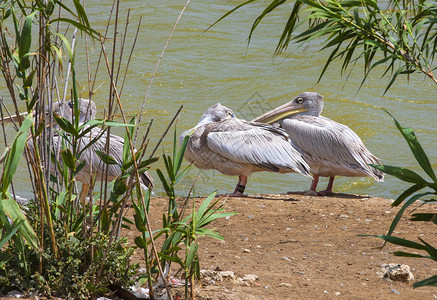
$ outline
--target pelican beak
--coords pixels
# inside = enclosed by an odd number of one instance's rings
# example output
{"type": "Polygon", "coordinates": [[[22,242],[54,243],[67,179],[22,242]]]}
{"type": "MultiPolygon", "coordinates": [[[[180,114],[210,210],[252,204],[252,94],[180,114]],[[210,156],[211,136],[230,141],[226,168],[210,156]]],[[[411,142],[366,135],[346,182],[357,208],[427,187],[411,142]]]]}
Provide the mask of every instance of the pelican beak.
{"type": "Polygon", "coordinates": [[[0,122],[8,123],[17,122],[20,118],[22,122],[24,119],[28,114],[28,112],[25,112],[18,115],[14,115],[0,119],[0,122]]]}
{"type": "Polygon", "coordinates": [[[252,120],[252,122],[260,122],[270,124],[274,123],[291,115],[307,111],[301,104],[297,104],[292,102],[289,102],[276,108],[252,120]]]}

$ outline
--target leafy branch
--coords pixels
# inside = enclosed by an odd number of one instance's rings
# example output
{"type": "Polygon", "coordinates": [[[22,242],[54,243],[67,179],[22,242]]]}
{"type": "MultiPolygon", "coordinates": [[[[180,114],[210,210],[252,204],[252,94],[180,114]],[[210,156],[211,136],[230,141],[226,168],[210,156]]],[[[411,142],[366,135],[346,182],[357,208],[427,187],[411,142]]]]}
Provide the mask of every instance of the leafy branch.
{"type": "MultiPolygon", "coordinates": [[[[402,74],[407,75],[417,72],[423,73],[437,85],[437,79],[433,71],[437,68],[433,64],[437,46],[437,6],[423,1],[400,1],[396,0],[380,3],[376,0],[348,0],[344,1],[332,0],[299,0],[293,1],[273,0],[255,20],[249,34],[249,44],[253,33],[263,18],[283,5],[290,7],[291,11],[275,50],[275,55],[285,51],[292,41],[303,44],[315,39],[323,39],[322,50],[330,49],[331,52],[319,77],[319,82],[330,64],[336,60],[343,60],[341,69],[342,73],[357,61],[363,60],[364,74],[361,86],[371,71],[377,66],[386,65],[382,77],[390,75],[391,79],[384,93],[390,88],[398,76],[402,74]]],[[[211,27],[236,10],[255,1],[249,0],[237,6],[217,20],[211,27]]]]}

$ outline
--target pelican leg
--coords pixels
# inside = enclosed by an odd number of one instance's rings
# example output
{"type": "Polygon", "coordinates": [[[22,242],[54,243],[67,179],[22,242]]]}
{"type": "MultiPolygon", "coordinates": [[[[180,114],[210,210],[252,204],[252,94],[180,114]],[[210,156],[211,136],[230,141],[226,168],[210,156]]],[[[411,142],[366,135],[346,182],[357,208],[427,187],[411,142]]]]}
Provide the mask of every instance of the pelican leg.
{"type": "Polygon", "coordinates": [[[310,189],[303,192],[304,195],[314,196],[318,196],[319,195],[316,190],[319,179],[319,175],[315,174],[313,174],[313,178],[312,183],[310,189]]]}
{"type": "Polygon", "coordinates": [[[319,175],[315,174],[313,174],[313,177],[312,184],[310,188],[310,190],[316,192],[316,190],[318,183],[319,179],[319,175]]]}
{"type": "Polygon", "coordinates": [[[247,177],[243,175],[240,175],[239,177],[239,181],[233,193],[222,195],[220,196],[237,197],[246,197],[248,196],[243,194],[245,187],[247,183],[247,177]]]}
{"type": "Polygon", "coordinates": [[[79,199],[80,202],[79,202],[82,206],[83,208],[85,205],[85,200],[88,194],[89,190],[89,185],[84,183],[82,184],[82,188],[79,199]]]}
{"type": "Polygon", "coordinates": [[[331,195],[334,193],[332,191],[333,183],[335,176],[331,176],[329,179],[328,185],[326,189],[326,190],[318,192],[319,195],[324,195],[322,196],[331,195]]]}

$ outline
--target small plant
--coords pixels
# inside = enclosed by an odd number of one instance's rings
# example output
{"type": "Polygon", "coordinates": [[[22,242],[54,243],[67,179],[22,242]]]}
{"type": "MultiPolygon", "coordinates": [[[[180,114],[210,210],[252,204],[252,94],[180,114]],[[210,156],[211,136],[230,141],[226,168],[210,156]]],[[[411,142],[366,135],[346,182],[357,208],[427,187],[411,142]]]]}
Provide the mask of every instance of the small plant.
{"type": "MultiPolygon", "coordinates": [[[[418,201],[422,202],[422,205],[436,203],[437,187],[437,178],[429,160],[414,132],[410,127],[402,127],[396,119],[392,116],[396,126],[407,142],[416,160],[425,173],[430,177],[431,181],[425,179],[420,175],[413,171],[405,168],[383,165],[371,165],[374,167],[401,180],[412,184],[412,186],[403,192],[392,204],[392,206],[398,206],[403,203],[401,208],[394,218],[386,235],[363,235],[366,236],[373,236],[384,240],[390,243],[421,251],[425,251],[427,255],[398,251],[394,252],[394,255],[399,256],[423,258],[431,259],[437,262],[437,248],[429,244],[423,238],[418,237],[421,243],[392,236],[393,232],[407,208],[418,201]]],[[[434,226],[437,222],[437,212],[431,212],[427,213],[416,213],[412,215],[411,221],[416,221],[429,222],[429,226],[434,226]]],[[[437,274],[421,281],[414,283],[413,287],[418,287],[428,285],[437,286],[437,274]]]]}
{"type": "MultiPolygon", "coordinates": [[[[233,215],[236,213],[222,213],[222,206],[216,206],[220,199],[214,200],[215,193],[208,196],[200,205],[196,210],[195,198],[192,196],[192,213],[184,218],[188,202],[191,198],[190,195],[181,203],[177,202],[175,186],[180,183],[188,172],[191,166],[182,168],[182,162],[186,147],[189,139],[189,135],[185,136],[178,150],[176,143],[177,137],[175,130],[174,134],[173,153],[172,157],[162,154],[166,168],[167,178],[159,168],[157,172],[166,192],[168,199],[168,209],[167,214],[163,214],[163,224],[162,228],[155,231],[152,239],[147,231],[146,214],[148,213],[150,197],[147,197],[145,202],[134,203],[135,213],[135,223],[137,228],[142,234],[135,238],[136,245],[144,250],[148,274],[142,277],[143,282],[148,281],[151,292],[153,288],[151,277],[153,273],[157,273],[158,266],[164,273],[159,276],[167,277],[172,262],[176,263],[183,269],[185,289],[185,299],[188,299],[188,295],[189,287],[191,287],[191,297],[194,297],[194,279],[200,277],[200,269],[198,255],[198,251],[199,245],[197,241],[200,237],[205,236],[221,240],[223,237],[212,229],[206,228],[210,223],[217,219],[233,215]],[[153,239],[155,240],[164,235],[164,240],[160,251],[158,254],[161,259],[161,265],[148,253],[149,245],[153,239]]],[[[159,286],[163,281],[165,285],[165,280],[157,280],[156,288],[163,288],[159,286]]]]}

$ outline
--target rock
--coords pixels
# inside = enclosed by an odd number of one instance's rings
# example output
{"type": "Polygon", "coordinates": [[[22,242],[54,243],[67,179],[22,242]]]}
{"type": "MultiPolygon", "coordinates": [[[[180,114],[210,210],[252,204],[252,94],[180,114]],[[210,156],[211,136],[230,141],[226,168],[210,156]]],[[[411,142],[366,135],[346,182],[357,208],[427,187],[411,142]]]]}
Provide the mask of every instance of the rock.
{"type": "Polygon", "coordinates": [[[248,249],[244,249],[243,252],[245,253],[249,253],[252,251],[248,249]]]}
{"type": "Polygon", "coordinates": [[[222,271],[218,274],[225,280],[234,280],[236,279],[235,275],[233,271],[222,271]]]}
{"type": "Polygon", "coordinates": [[[258,278],[258,277],[259,276],[255,275],[249,274],[251,275],[246,275],[242,278],[244,282],[245,281],[250,282],[250,283],[254,283],[258,278]]]}
{"type": "Polygon", "coordinates": [[[8,292],[6,296],[14,298],[22,298],[24,297],[23,293],[20,292],[16,290],[12,290],[8,292]]]}
{"type": "Polygon", "coordinates": [[[279,287],[292,287],[292,285],[288,283],[281,283],[280,282],[279,287]]]}
{"type": "Polygon", "coordinates": [[[410,270],[410,267],[407,265],[396,264],[390,263],[392,264],[385,264],[381,265],[381,276],[384,280],[391,281],[410,282],[408,281],[414,280],[414,277],[410,270]]]}

